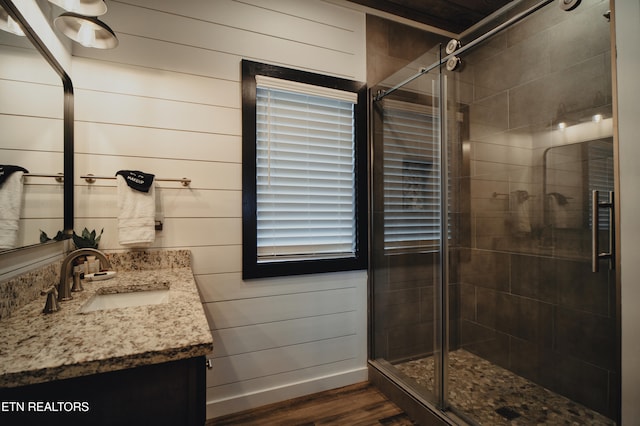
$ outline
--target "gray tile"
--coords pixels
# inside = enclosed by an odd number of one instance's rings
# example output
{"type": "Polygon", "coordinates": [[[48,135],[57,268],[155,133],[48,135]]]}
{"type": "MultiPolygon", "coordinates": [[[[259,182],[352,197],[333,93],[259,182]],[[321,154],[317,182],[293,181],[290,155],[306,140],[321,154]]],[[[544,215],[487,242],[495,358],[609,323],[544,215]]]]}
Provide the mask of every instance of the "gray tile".
{"type": "Polygon", "coordinates": [[[554,346],[559,353],[573,357],[596,366],[602,369],[612,370],[616,369],[615,352],[616,343],[615,320],[575,310],[558,308],[554,319],[556,332],[554,346]]]}

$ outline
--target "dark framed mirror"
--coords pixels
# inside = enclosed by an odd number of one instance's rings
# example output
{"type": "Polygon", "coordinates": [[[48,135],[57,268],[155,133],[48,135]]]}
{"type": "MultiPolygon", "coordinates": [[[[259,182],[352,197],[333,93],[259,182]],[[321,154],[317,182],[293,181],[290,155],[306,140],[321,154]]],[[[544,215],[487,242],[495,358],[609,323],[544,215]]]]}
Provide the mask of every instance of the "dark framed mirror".
{"type": "Polygon", "coordinates": [[[6,213],[6,217],[0,217],[8,227],[17,224],[17,234],[0,241],[0,253],[57,241],[68,238],[73,232],[73,85],[66,71],[11,0],[0,0],[2,17],[10,22],[9,30],[15,29],[18,34],[0,29],[0,125],[3,130],[3,136],[0,140],[0,165],[13,165],[23,168],[22,184],[3,188],[5,197],[13,198],[17,204],[18,215],[6,213]]]}

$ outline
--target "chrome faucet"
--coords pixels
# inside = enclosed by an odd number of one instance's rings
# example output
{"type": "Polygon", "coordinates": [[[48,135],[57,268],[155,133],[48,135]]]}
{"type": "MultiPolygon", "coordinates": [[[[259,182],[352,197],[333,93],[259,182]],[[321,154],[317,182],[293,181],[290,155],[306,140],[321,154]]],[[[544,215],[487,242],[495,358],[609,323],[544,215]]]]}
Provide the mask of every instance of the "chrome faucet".
{"type": "Polygon", "coordinates": [[[105,254],[98,250],[90,248],[84,248],[73,251],[66,256],[63,261],[61,266],[60,279],[58,287],[58,301],[72,300],[70,280],[72,277],[72,265],[74,260],[81,256],[89,255],[93,255],[100,259],[101,264],[101,268],[111,269],[111,265],[105,254]]]}

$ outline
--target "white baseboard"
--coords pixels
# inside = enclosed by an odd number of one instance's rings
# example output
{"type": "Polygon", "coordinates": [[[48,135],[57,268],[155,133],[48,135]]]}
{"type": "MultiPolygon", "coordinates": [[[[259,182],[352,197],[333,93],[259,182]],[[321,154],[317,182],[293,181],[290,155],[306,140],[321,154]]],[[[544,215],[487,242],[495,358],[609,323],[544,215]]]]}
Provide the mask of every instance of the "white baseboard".
{"type": "Polygon", "coordinates": [[[313,379],[291,383],[281,386],[263,389],[240,395],[231,396],[223,399],[213,400],[209,400],[206,407],[207,419],[218,417],[258,407],[269,404],[280,402],[290,399],[366,381],[368,380],[368,371],[367,367],[363,367],[357,369],[346,371],[331,375],[313,378],[313,379]]]}

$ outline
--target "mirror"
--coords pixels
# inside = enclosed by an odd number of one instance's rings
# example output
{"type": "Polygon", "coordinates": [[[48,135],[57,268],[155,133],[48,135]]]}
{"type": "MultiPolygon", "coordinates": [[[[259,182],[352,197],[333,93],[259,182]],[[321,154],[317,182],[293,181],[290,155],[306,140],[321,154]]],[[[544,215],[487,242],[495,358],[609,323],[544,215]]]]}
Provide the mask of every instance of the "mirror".
{"type": "MultiPolygon", "coordinates": [[[[569,249],[577,251],[585,257],[590,256],[591,242],[591,215],[592,191],[597,190],[606,193],[614,190],[613,171],[613,137],[598,139],[548,148],[544,154],[544,219],[546,227],[549,231],[545,243],[550,244],[559,249],[569,249]]],[[[600,213],[599,229],[606,235],[608,228],[608,211],[600,213]]]]}
{"type": "Polygon", "coordinates": [[[28,37],[15,35],[5,31],[0,31],[0,126],[2,133],[0,140],[0,164],[21,166],[29,171],[23,178],[17,239],[13,247],[1,246],[0,250],[14,249],[39,244],[42,230],[51,238],[65,229],[65,193],[63,179],[52,177],[64,173],[65,130],[64,125],[65,92],[61,78],[28,37]]]}

